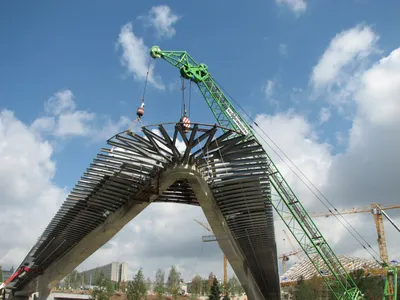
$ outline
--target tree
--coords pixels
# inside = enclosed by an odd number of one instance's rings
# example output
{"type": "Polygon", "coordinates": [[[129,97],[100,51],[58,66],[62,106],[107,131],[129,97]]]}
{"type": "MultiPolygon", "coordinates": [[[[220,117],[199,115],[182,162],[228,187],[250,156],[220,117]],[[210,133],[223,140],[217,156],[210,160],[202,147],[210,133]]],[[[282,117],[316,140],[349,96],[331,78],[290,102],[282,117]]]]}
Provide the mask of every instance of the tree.
{"type": "Polygon", "coordinates": [[[240,293],[240,288],[241,288],[239,280],[234,275],[228,280],[227,285],[228,294],[234,297],[240,293]]]}
{"type": "Polygon", "coordinates": [[[172,295],[175,300],[179,297],[178,296],[180,285],[180,273],[177,271],[175,266],[172,266],[169,273],[167,281],[167,285],[169,293],[172,295]]]}
{"type": "Polygon", "coordinates": [[[114,293],[114,285],[111,280],[110,280],[106,278],[105,277],[103,272],[99,272],[101,273],[97,276],[96,285],[96,287],[91,291],[91,295],[93,299],[100,300],[109,300],[114,293]]]}
{"type": "Polygon", "coordinates": [[[149,278],[148,277],[146,281],[147,291],[152,291],[153,290],[152,285],[151,279],[149,278]]]}
{"type": "Polygon", "coordinates": [[[202,279],[202,283],[201,294],[202,296],[207,295],[209,294],[210,290],[209,280],[207,279],[202,279]]]}
{"type": "Polygon", "coordinates": [[[211,271],[208,278],[208,284],[211,289],[211,287],[212,285],[215,277],[213,273],[211,271]]]}
{"type": "Polygon", "coordinates": [[[125,281],[121,281],[119,287],[120,290],[125,292],[127,286],[125,281]]]}
{"type": "Polygon", "coordinates": [[[199,296],[201,292],[202,288],[202,279],[200,275],[196,275],[192,280],[191,285],[191,293],[197,296],[199,296]]]}
{"type": "Polygon", "coordinates": [[[239,283],[239,284],[237,288],[237,291],[238,295],[241,295],[245,293],[245,292],[240,282],[239,283]]]}
{"type": "Polygon", "coordinates": [[[220,294],[221,294],[220,290],[219,283],[216,277],[214,277],[212,286],[211,287],[210,291],[209,300],[219,300],[220,298],[220,294]]]}
{"type": "Polygon", "coordinates": [[[308,285],[303,276],[301,276],[297,283],[295,294],[295,299],[298,300],[318,299],[311,287],[308,285]]]}
{"type": "Polygon", "coordinates": [[[133,280],[128,283],[127,290],[127,299],[130,300],[142,300],[146,298],[147,292],[147,288],[146,281],[145,281],[142,269],[139,269],[133,280]]]}
{"type": "Polygon", "coordinates": [[[0,282],[3,282],[3,276],[2,271],[2,267],[0,264],[0,282]]]}
{"type": "Polygon", "coordinates": [[[74,269],[71,273],[66,276],[64,280],[67,286],[72,289],[77,289],[81,286],[83,285],[83,275],[75,270],[74,269]]]}
{"type": "Polygon", "coordinates": [[[156,292],[157,296],[158,299],[162,299],[162,298],[165,293],[165,276],[164,272],[160,269],[158,269],[156,273],[156,278],[154,284],[154,292],[156,292]]]}

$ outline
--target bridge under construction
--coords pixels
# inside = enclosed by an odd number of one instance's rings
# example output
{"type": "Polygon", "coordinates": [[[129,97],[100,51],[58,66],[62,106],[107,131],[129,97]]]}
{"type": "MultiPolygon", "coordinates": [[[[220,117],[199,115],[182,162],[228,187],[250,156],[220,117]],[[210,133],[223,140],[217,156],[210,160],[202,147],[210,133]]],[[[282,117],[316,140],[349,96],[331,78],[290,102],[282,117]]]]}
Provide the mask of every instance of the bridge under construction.
{"type": "Polygon", "coordinates": [[[25,297],[38,290],[45,297],[55,285],[98,249],[107,242],[129,222],[153,202],[172,202],[200,206],[203,210],[215,234],[230,237],[219,241],[219,245],[224,252],[243,286],[250,299],[279,299],[280,292],[272,210],[272,206],[266,200],[270,190],[269,182],[263,170],[268,162],[259,155],[264,151],[254,138],[245,140],[245,136],[231,130],[224,131],[216,125],[193,124],[185,134],[180,123],[144,127],[137,133],[126,131],[118,134],[108,141],[109,148],[103,148],[83,175],[35,245],[21,264],[31,270],[10,284],[16,298],[25,297]],[[177,149],[177,141],[184,141],[184,149],[177,149]],[[167,134],[173,129],[173,136],[167,134]]]}
{"type": "MultiPolygon", "coordinates": [[[[180,122],[143,126],[137,133],[129,130],[119,133],[107,141],[108,147],[103,148],[83,175],[41,236],[6,285],[11,292],[9,297],[15,299],[27,299],[36,291],[41,299],[45,299],[56,284],[116,234],[149,205],[154,202],[173,202],[201,207],[221,248],[243,287],[249,300],[281,299],[278,269],[278,259],[274,231],[273,209],[286,226],[314,267],[335,299],[364,300],[364,296],[302,204],[283,177],[263,146],[267,141],[254,129],[259,127],[255,121],[238,113],[224,91],[211,76],[205,64],[198,64],[186,51],[162,51],[157,45],[150,50],[151,58],[164,60],[178,69],[182,78],[195,83],[212,112],[218,125],[194,123],[189,120],[185,110],[180,122]],[[271,197],[271,188],[277,196],[271,197]],[[182,143],[183,149],[177,146],[182,143]]],[[[390,267],[387,261],[382,260],[387,272],[384,294],[385,299],[395,300],[397,292],[397,269],[390,267]]],[[[144,95],[137,111],[138,121],[144,114],[144,95]]]]}

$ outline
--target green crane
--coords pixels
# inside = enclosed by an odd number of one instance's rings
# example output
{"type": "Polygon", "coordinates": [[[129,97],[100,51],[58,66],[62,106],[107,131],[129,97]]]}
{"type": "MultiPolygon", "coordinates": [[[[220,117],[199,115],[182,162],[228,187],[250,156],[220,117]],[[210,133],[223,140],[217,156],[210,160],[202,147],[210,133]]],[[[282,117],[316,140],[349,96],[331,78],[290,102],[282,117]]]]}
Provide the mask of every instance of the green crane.
{"type": "MultiPolygon", "coordinates": [[[[300,245],[319,273],[324,274],[323,279],[337,300],[338,299],[364,299],[362,294],[351,277],[347,272],[330,246],[286,181],[278,169],[269,156],[265,154],[269,166],[266,171],[270,179],[270,182],[276,191],[279,197],[275,199],[268,197],[268,201],[272,204],[276,212],[285,224],[300,245]],[[315,259],[317,255],[320,259],[315,259]]],[[[248,135],[257,139],[254,129],[236,110],[227,97],[208,71],[208,67],[204,64],[199,64],[185,51],[163,51],[157,46],[153,46],[150,51],[151,58],[161,58],[180,70],[181,76],[196,83],[213,114],[220,126],[238,131],[245,135],[248,135]]]]}

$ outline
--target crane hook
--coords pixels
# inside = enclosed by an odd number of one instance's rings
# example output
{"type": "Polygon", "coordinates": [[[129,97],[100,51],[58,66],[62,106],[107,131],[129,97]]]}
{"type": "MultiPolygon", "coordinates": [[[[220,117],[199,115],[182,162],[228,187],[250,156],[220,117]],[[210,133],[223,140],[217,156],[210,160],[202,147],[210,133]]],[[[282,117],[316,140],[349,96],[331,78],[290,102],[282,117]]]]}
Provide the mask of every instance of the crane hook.
{"type": "Polygon", "coordinates": [[[142,100],[142,104],[138,107],[137,112],[138,119],[140,119],[144,114],[144,104],[145,106],[143,99],[142,100]]]}
{"type": "Polygon", "coordinates": [[[180,120],[181,125],[184,132],[185,133],[187,133],[189,131],[190,125],[190,120],[187,116],[186,114],[186,110],[184,107],[184,113],[180,120]]]}

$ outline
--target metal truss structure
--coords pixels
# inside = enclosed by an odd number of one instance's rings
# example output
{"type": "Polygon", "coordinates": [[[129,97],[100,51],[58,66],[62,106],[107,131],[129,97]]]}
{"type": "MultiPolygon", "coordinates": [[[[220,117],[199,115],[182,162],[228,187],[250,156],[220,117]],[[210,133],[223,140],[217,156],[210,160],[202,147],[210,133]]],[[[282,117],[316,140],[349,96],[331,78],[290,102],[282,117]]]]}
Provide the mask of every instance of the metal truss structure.
{"type": "MultiPolygon", "coordinates": [[[[206,124],[192,124],[187,133],[180,123],[167,123],[143,127],[140,133],[125,131],[116,135],[107,142],[110,147],[103,148],[90,165],[21,265],[34,269],[44,271],[60,259],[91,232],[106,221],[108,217],[126,205],[157,202],[173,202],[201,206],[200,202],[187,179],[178,179],[164,191],[160,192],[159,186],[162,182],[164,173],[178,166],[193,170],[202,177],[212,192],[213,201],[225,220],[230,236],[244,258],[244,263],[265,299],[279,299],[279,282],[272,208],[268,200],[270,196],[270,185],[265,171],[268,167],[262,146],[254,138],[250,139],[234,130],[206,124]]],[[[11,286],[14,290],[20,290],[39,274],[27,273],[15,280],[11,286]]]]}

